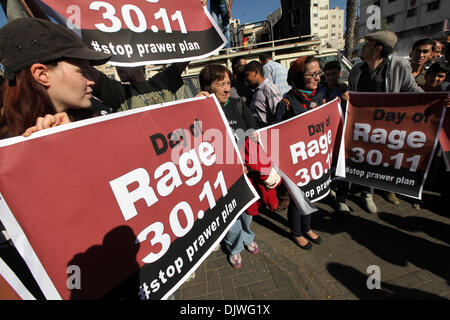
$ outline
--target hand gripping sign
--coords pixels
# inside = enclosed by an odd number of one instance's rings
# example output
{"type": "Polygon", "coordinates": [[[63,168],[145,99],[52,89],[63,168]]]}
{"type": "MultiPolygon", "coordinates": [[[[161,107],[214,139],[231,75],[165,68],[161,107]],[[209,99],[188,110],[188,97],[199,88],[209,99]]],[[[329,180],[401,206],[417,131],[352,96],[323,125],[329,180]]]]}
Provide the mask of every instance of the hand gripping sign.
{"type": "Polygon", "coordinates": [[[91,48],[97,51],[113,55],[109,62],[114,65],[131,66],[189,61],[206,57],[210,55],[215,51],[225,46],[226,40],[208,12],[207,7],[202,5],[200,0],[109,0],[105,1],[83,0],[79,1],[59,0],[34,0],[49,17],[72,30],[91,48]]]}
{"type": "Polygon", "coordinates": [[[0,141],[0,218],[47,299],[95,299],[103,297],[116,297],[128,299],[165,299],[178,288],[218,244],[239,215],[259,197],[243,173],[243,165],[224,115],[215,97],[198,98],[122,112],[77,122],[41,131],[28,138],[18,137],[0,141]],[[224,161],[225,153],[233,155],[236,161],[224,161]]]}
{"type": "Polygon", "coordinates": [[[351,92],[349,105],[347,111],[345,126],[346,166],[346,180],[359,184],[373,187],[420,199],[425,180],[435,151],[438,143],[438,137],[444,119],[445,111],[442,101],[448,93],[398,93],[394,94],[378,93],[361,93],[351,92]]]}

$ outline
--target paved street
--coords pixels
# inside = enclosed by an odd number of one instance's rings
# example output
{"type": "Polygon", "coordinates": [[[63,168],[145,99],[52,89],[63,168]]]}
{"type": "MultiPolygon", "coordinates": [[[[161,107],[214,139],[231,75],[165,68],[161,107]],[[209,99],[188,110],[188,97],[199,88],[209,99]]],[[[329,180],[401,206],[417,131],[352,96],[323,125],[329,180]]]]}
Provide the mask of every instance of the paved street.
{"type": "Polygon", "coordinates": [[[320,211],[314,214],[312,221],[313,230],[322,237],[323,241],[308,251],[303,250],[290,240],[286,214],[262,214],[254,219],[252,226],[261,252],[254,256],[246,251],[242,253],[242,269],[234,270],[227,261],[225,253],[221,250],[212,253],[197,270],[195,279],[185,283],[175,293],[176,299],[208,300],[221,299],[229,300],[258,299],[283,300],[307,300],[406,299],[450,299],[450,218],[449,201],[443,202],[439,196],[424,194],[424,200],[430,207],[417,210],[412,206],[412,199],[399,197],[401,202],[399,206],[393,205],[384,200],[381,193],[374,196],[379,212],[376,216],[361,209],[358,196],[350,196],[348,203],[352,210],[352,216],[342,217],[336,214],[331,204],[325,200],[316,204],[320,211]],[[372,265],[379,266],[381,274],[381,289],[368,290],[367,279],[373,272],[368,273],[367,268],[372,265]]]}

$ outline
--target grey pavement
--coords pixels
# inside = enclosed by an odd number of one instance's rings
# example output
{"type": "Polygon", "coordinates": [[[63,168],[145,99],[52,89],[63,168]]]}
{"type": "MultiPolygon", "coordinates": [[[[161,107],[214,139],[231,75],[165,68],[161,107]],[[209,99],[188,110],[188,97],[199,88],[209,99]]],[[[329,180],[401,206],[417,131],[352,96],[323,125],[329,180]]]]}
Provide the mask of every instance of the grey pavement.
{"type": "Polygon", "coordinates": [[[202,300],[331,300],[404,299],[450,299],[450,201],[434,194],[424,194],[424,202],[419,210],[414,208],[412,199],[399,196],[400,205],[396,206],[387,202],[380,193],[374,196],[378,209],[378,214],[370,214],[360,207],[359,197],[350,195],[348,203],[352,211],[351,216],[343,217],[336,213],[329,198],[316,204],[320,210],[312,217],[312,228],[323,240],[320,245],[313,244],[313,248],[308,251],[299,248],[289,237],[287,214],[263,213],[253,219],[252,228],[261,253],[253,255],[246,251],[242,253],[242,268],[237,270],[231,267],[223,250],[214,251],[196,271],[194,279],[184,283],[175,293],[175,299],[202,300]],[[381,289],[368,289],[367,280],[374,272],[368,266],[378,266],[381,276],[381,289]]]}

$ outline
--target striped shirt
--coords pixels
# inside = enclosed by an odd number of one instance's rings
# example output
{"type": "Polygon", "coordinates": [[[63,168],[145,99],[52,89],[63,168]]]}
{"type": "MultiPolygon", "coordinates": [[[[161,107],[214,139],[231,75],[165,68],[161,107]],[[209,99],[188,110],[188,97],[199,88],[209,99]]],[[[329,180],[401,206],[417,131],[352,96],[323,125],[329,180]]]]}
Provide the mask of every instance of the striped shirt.
{"type": "Polygon", "coordinates": [[[292,88],[288,85],[287,80],[288,70],[282,65],[276,62],[269,60],[264,66],[263,64],[264,76],[267,80],[268,79],[277,86],[282,96],[292,88]]]}

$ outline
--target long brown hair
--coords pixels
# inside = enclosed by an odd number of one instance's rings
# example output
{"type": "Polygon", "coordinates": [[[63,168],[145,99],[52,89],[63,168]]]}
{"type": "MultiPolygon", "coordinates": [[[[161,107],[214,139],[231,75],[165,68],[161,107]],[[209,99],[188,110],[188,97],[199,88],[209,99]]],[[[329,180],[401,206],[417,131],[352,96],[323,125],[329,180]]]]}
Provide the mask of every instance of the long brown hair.
{"type": "Polygon", "coordinates": [[[15,80],[4,79],[0,87],[1,89],[0,96],[0,137],[21,135],[26,129],[35,125],[37,118],[50,114],[55,114],[56,110],[44,86],[38,83],[32,76],[30,67],[16,73],[15,80]]]}

